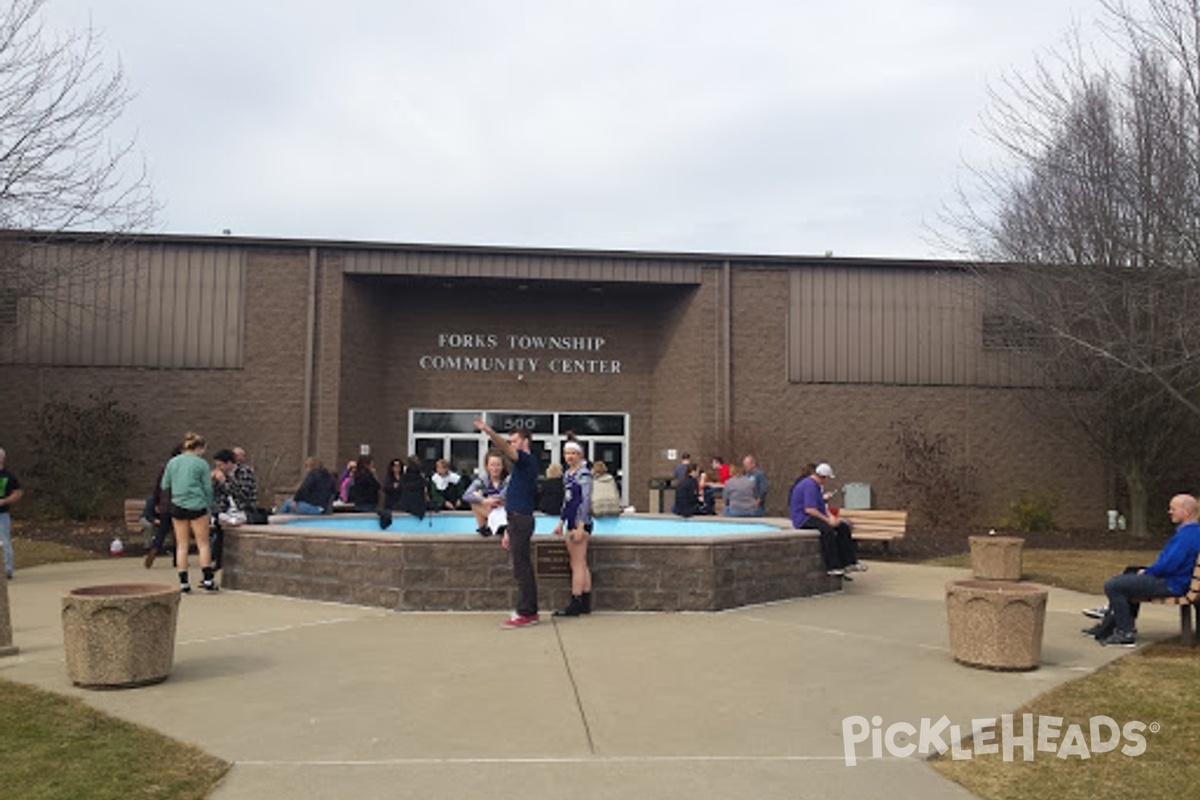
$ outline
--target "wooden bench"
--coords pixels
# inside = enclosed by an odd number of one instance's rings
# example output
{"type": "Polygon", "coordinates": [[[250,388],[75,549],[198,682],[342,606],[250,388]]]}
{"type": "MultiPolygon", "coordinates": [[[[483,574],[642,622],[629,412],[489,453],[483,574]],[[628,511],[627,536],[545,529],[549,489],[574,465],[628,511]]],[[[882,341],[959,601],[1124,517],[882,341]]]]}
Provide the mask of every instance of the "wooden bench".
{"type": "Polygon", "coordinates": [[[132,536],[141,536],[143,529],[141,521],[141,516],[146,504],[145,499],[126,499],[124,502],[124,524],[126,532],[132,536]]]}
{"type": "Polygon", "coordinates": [[[882,542],[885,552],[889,551],[891,542],[904,538],[906,534],[907,512],[902,510],[852,509],[841,509],[838,516],[851,524],[852,538],[859,541],[877,541],[882,542]]]}
{"type": "Polygon", "coordinates": [[[1190,647],[1196,647],[1196,629],[1200,627],[1200,576],[1200,556],[1198,556],[1188,591],[1185,595],[1138,599],[1134,602],[1180,606],[1181,618],[1181,640],[1184,645],[1190,647]],[[1193,614],[1196,618],[1193,626],[1193,614]]]}

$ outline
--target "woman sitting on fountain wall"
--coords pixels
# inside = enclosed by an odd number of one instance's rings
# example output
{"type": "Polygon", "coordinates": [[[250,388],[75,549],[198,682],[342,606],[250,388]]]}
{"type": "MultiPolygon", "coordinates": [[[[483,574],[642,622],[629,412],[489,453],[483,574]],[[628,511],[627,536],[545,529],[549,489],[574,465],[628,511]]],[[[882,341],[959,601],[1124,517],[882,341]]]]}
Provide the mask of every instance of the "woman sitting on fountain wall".
{"type": "Polygon", "coordinates": [[[565,496],[563,477],[563,469],[559,463],[553,462],[547,467],[545,476],[538,479],[537,485],[536,506],[539,512],[558,517],[561,512],[565,496]]]}
{"type": "Polygon", "coordinates": [[[324,468],[323,464],[316,458],[309,456],[304,461],[305,476],[292,497],[287,499],[279,508],[279,513],[284,514],[319,515],[327,513],[331,510],[334,499],[338,496],[337,484],[335,476],[324,468]]]}
{"type": "Polygon", "coordinates": [[[427,508],[429,499],[426,481],[421,469],[421,462],[417,456],[411,454],[406,461],[399,483],[398,502],[394,509],[409,514],[419,519],[423,519],[427,508]]]}
{"type": "Polygon", "coordinates": [[[755,493],[756,487],[754,479],[744,473],[742,468],[736,465],[731,468],[731,476],[725,483],[723,493],[724,509],[723,514],[727,516],[740,517],[748,517],[761,516],[762,511],[755,493]]]}
{"type": "Polygon", "coordinates": [[[428,488],[430,509],[439,511],[446,510],[460,510],[468,507],[463,498],[464,483],[461,476],[452,470],[449,462],[445,459],[438,459],[435,465],[435,472],[430,476],[428,488]]]}
{"type": "Polygon", "coordinates": [[[369,455],[363,455],[356,462],[353,481],[347,492],[347,501],[354,506],[355,510],[361,512],[374,512],[378,509],[381,487],[373,466],[373,458],[369,455]]]}
{"type": "Polygon", "coordinates": [[[594,483],[593,487],[592,512],[595,517],[618,516],[622,511],[619,491],[614,476],[608,472],[605,462],[597,461],[593,466],[594,483]]]}
{"type": "Polygon", "coordinates": [[[478,533],[482,536],[489,536],[495,533],[488,525],[488,519],[493,510],[504,506],[508,483],[508,470],[503,456],[498,452],[489,450],[485,459],[485,474],[476,477],[463,495],[463,500],[469,504],[475,516],[478,533]]]}
{"type": "Polygon", "coordinates": [[[401,486],[404,469],[404,462],[398,458],[393,458],[388,464],[381,483],[384,496],[383,507],[388,510],[394,510],[398,508],[400,502],[401,486]]]}

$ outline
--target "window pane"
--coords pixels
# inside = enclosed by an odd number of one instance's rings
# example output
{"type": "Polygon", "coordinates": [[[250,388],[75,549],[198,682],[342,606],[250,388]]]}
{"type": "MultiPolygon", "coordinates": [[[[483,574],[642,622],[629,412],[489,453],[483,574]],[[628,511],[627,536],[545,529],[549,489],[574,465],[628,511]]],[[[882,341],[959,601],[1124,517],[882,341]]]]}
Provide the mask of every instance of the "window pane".
{"type": "Polygon", "coordinates": [[[479,440],[452,440],[450,447],[451,451],[450,460],[453,470],[462,476],[470,478],[476,474],[479,466],[479,440]]]}
{"type": "Polygon", "coordinates": [[[427,472],[431,472],[437,460],[442,459],[444,454],[443,450],[444,444],[442,438],[416,438],[416,451],[415,455],[421,460],[423,467],[427,472]]]}
{"type": "Polygon", "coordinates": [[[544,475],[546,470],[550,463],[552,458],[552,452],[547,446],[546,442],[538,439],[531,439],[530,446],[531,455],[538,461],[539,467],[538,469],[539,475],[544,475]]]}
{"type": "Polygon", "coordinates": [[[611,414],[585,415],[578,414],[559,414],[559,430],[562,434],[569,430],[581,435],[625,435],[625,415],[611,414]]]}
{"type": "Polygon", "coordinates": [[[413,432],[417,434],[426,433],[475,433],[473,423],[478,414],[474,412],[413,412],[413,432]]]}
{"type": "Polygon", "coordinates": [[[525,412],[489,412],[486,416],[486,420],[491,427],[498,432],[503,433],[519,428],[523,428],[532,433],[553,433],[553,414],[536,414],[525,412]]]}

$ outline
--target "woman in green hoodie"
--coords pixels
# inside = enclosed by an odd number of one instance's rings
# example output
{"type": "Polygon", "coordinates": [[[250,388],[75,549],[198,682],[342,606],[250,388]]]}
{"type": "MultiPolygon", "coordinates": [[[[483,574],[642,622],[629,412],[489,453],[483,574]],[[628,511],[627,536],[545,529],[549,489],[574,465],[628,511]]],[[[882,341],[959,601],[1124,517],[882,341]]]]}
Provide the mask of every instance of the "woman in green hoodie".
{"type": "Polygon", "coordinates": [[[195,540],[204,577],[201,587],[208,591],[218,591],[213,575],[209,537],[210,525],[210,510],[213,500],[212,480],[210,467],[202,457],[205,451],[205,439],[198,434],[189,431],[185,436],[182,452],[166,463],[160,487],[169,494],[176,545],[176,561],[182,592],[191,592],[188,573],[189,534],[195,540]]]}

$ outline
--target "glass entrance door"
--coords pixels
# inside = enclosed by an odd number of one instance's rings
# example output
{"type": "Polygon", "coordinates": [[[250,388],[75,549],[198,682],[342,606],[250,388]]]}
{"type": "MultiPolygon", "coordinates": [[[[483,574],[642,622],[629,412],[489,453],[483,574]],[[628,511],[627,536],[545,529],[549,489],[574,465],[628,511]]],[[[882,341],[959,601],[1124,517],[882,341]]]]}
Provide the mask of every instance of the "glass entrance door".
{"type": "Polygon", "coordinates": [[[623,501],[627,498],[624,489],[624,442],[616,440],[598,439],[590,441],[591,457],[593,462],[603,462],[610,473],[614,476],[621,494],[623,501]]]}
{"type": "Polygon", "coordinates": [[[521,427],[531,432],[531,452],[538,461],[540,476],[553,460],[563,464],[562,446],[571,433],[584,445],[589,462],[604,461],[608,470],[617,480],[623,503],[629,503],[625,478],[628,468],[628,414],[607,412],[599,413],[523,411],[434,410],[413,409],[409,416],[409,441],[412,449],[429,472],[439,458],[450,460],[452,469],[468,479],[477,473],[491,444],[473,428],[473,420],[481,416],[500,434],[521,427]]]}
{"type": "Polygon", "coordinates": [[[467,438],[459,436],[420,436],[411,438],[414,443],[413,451],[421,461],[423,470],[428,474],[433,472],[437,461],[444,458],[448,460],[453,471],[461,475],[470,476],[475,474],[482,464],[478,435],[467,438]]]}

